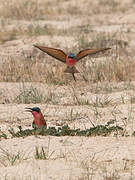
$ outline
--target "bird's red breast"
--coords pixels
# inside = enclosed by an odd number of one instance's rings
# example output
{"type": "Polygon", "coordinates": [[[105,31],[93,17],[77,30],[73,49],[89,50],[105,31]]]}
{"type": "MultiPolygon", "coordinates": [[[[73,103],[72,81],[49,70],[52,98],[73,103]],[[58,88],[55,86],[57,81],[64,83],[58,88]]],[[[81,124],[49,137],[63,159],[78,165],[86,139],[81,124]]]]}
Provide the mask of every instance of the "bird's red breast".
{"type": "Polygon", "coordinates": [[[32,112],[32,113],[34,117],[34,121],[33,121],[36,126],[37,124],[38,129],[39,128],[42,126],[47,127],[47,126],[46,122],[41,112],[40,113],[34,112],[32,112]]]}
{"type": "Polygon", "coordinates": [[[75,65],[76,64],[76,60],[72,58],[68,58],[68,55],[66,58],[66,64],[71,67],[75,65]]]}

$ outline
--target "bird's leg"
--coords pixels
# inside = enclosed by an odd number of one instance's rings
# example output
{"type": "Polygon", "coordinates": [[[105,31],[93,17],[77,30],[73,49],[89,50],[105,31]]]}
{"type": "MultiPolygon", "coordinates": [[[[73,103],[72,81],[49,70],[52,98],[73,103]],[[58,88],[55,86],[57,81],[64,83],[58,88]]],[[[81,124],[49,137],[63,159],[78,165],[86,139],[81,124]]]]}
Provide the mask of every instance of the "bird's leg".
{"type": "Polygon", "coordinates": [[[73,78],[76,82],[76,79],[74,73],[72,73],[73,78]]]}

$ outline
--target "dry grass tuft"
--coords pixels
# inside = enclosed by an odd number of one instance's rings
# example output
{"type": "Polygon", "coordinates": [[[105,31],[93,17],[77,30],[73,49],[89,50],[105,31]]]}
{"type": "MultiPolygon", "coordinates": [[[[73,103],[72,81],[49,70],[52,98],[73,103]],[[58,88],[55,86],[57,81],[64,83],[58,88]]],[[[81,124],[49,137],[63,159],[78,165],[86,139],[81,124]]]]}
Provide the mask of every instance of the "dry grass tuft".
{"type": "Polygon", "coordinates": [[[29,1],[25,0],[24,1],[20,0],[16,2],[15,0],[11,0],[11,1],[6,0],[2,2],[3,9],[2,7],[1,9],[0,16],[4,16],[2,17],[7,18],[13,17],[11,18],[15,19],[13,18],[18,19],[27,19],[38,18],[42,15],[45,15],[45,10],[44,8],[38,1],[34,0],[29,1]]]}
{"type": "Polygon", "coordinates": [[[85,4],[83,2],[83,9],[78,2],[78,4],[71,1],[68,2],[63,0],[59,1],[58,0],[52,1],[43,1],[37,0],[39,1],[33,0],[29,1],[25,0],[18,0],[16,4],[16,0],[1,0],[0,15],[1,16],[5,18],[22,19],[30,20],[33,19],[43,19],[47,16],[53,16],[54,18],[58,15],[63,15],[63,14],[71,16],[82,15],[90,15],[98,13],[109,13],[122,10],[122,11],[126,11],[128,7],[124,6],[120,3],[115,0],[109,0],[111,1],[103,0],[96,2],[86,1],[85,4]],[[60,4],[62,8],[59,7],[60,4]],[[91,7],[90,9],[87,7],[91,7]],[[96,9],[95,7],[96,5],[96,9]]]}
{"type": "Polygon", "coordinates": [[[10,31],[7,32],[5,30],[4,32],[0,32],[0,44],[2,44],[6,42],[6,41],[10,41],[15,40],[17,36],[17,32],[14,30],[10,31]]]}
{"type": "Polygon", "coordinates": [[[48,65],[47,67],[46,64],[42,63],[36,59],[27,59],[17,60],[12,58],[8,58],[8,60],[3,62],[0,67],[0,74],[1,76],[0,81],[3,82],[42,82],[57,84],[61,84],[65,83],[62,70],[61,69],[57,64],[55,69],[51,68],[48,69],[48,65]]]}
{"type": "Polygon", "coordinates": [[[135,63],[133,60],[121,59],[118,57],[119,58],[109,60],[105,59],[107,60],[104,62],[99,62],[98,64],[94,62],[93,64],[89,65],[88,66],[88,67],[83,66],[83,71],[82,76],[85,81],[97,82],[108,81],[114,81],[118,82],[123,81],[133,80],[135,75],[134,73],[135,63]],[[86,72],[86,67],[87,69],[87,71],[86,72]]]}
{"type": "MultiPolygon", "coordinates": [[[[65,66],[60,65],[59,63],[54,65],[45,63],[45,61],[40,62],[40,59],[34,58],[36,59],[27,59],[17,60],[12,58],[8,58],[8,60],[3,62],[2,63],[0,67],[0,81],[3,82],[38,82],[56,84],[62,85],[63,84],[67,84],[67,80],[69,77],[71,78],[68,74],[64,74],[64,70],[65,66]],[[51,67],[53,68],[48,68],[51,67]]],[[[81,66],[82,72],[80,75],[82,76],[81,81],[82,77],[86,82],[91,82],[114,81],[119,82],[121,81],[134,80],[134,75],[135,63],[133,60],[127,59],[122,59],[118,57],[117,56],[114,60],[113,56],[112,58],[108,60],[107,58],[102,62],[97,62],[95,61],[86,65],[82,62],[81,66]]]]}

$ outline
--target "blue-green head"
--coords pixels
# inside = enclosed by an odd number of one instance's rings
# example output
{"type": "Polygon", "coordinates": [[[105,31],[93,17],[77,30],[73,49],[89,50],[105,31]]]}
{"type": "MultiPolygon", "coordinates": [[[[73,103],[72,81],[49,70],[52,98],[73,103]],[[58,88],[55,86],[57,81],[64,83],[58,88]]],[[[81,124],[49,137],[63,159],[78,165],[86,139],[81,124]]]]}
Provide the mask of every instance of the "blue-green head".
{"type": "Polygon", "coordinates": [[[68,58],[74,58],[75,56],[75,54],[71,53],[68,55],[68,58]]]}
{"type": "Polygon", "coordinates": [[[38,107],[35,107],[31,108],[24,108],[28,110],[25,111],[34,112],[32,111],[37,112],[39,113],[40,112],[40,108],[38,107]]]}

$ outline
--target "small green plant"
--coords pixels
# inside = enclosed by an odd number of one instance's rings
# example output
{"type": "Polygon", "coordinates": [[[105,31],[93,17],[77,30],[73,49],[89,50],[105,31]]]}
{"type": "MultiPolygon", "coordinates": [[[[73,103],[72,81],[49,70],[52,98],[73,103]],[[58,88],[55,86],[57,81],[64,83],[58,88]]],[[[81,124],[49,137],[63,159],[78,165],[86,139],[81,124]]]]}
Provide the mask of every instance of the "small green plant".
{"type": "Polygon", "coordinates": [[[72,108],[69,113],[69,114],[66,115],[66,120],[72,122],[78,119],[81,119],[82,118],[78,112],[74,113],[74,110],[72,108]]]}
{"type": "Polygon", "coordinates": [[[43,147],[42,146],[40,151],[38,147],[35,147],[35,159],[44,160],[48,159],[47,158],[46,154],[43,147]]]}
{"type": "Polygon", "coordinates": [[[100,96],[102,97],[96,96],[95,101],[92,102],[92,105],[95,107],[99,107],[103,108],[111,103],[111,99],[107,96],[100,96]]]}
{"type": "Polygon", "coordinates": [[[49,153],[50,149],[50,137],[48,141],[48,145],[46,149],[46,151],[44,147],[39,148],[39,147],[36,146],[35,149],[35,159],[44,160],[46,160],[50,158],[54,152],[53,150],[51,153],[49,153]]]}
{"type": "Polygon", "coordinates": [[[123,95],[121,95],[121,98],[122,104],[125,104],[125,99],[123,95]]]}
{"type": "Polygon", "coordinates": [[[13,166],[16,162],[22,160],[20,159],[24,159],[23,158],[20,152],[15,153],[17,154],[9,153],[8,150],[3,149],[5,148],[0,147],[1,153],[2,153],[1,157],[1,161],[0,162],[5,166],[9,165],[7,163],[7,162],[11,163],[9,164],[13,166]]]}
{"type": "Polygon", "coordinates": [[[33,135],[40,135],[45,136],[49,135],[54,136],[106,136],[112,134],[110,133],[114,133],[114,135],[116,135],[123,132],[123,128],[117,125],[113,125],[114,123],[114,121],[110,121],[106,123],[108,124],[103,125],[99,125],[92,127],[88,129],[83,130],[77,129],[72,129],[67,125],[65,125],[61,127],[55,128],[57,127],[50,127],[46,129],[42,127],[40,129],[34,128],[36,129],[27,129],[23,130],[21,126],[17,127],[19,128],[19,131],[15,132],[13,128],[8,130],[12,137],[21,137],[33,135]]]}
{"type": "Polygon", "coordinates": [[[56,94],[57,93],[51,92],[51,89],[48,93],[48,94],[45,99],[45,103],[51,103],[55,105],[59,103],[58,102],[56,94]]]}
{"type": "Polygon", "coordinates": [[[9,159],[8,160],[10,161],[11,165],[15,165],[13,164],[17,161],[16,160],[20,159],[20,153],[19,152],[15,155],[9,156],[9,159]]]}
{"type": "Polygon", "coordinates": [[[35,103],[33,104],[38,103],[43,103],[45,100],[43,95],[41,91],[37,88],[32,86],[32,85],[28,88],[25,87],[23,83],[23,85],[21,89],[20,87],[20,92],[18,96],[17,94],[17,96],[13,101],[13,102],[18,104],[22,103],[26,104],[35,103]]]}
{"type": "Polygon", "coordinates": [[[7,135],[2,131],[1,130],[0,128],[0,141],[1,139],[2,138],[7,139],[7,135]]]}
{"type": "Polygon", "coordinates": [[[72,121],[73,119],[73,110],[72,108],[70,112],[70,116],[69,120],[72,121]]]}

